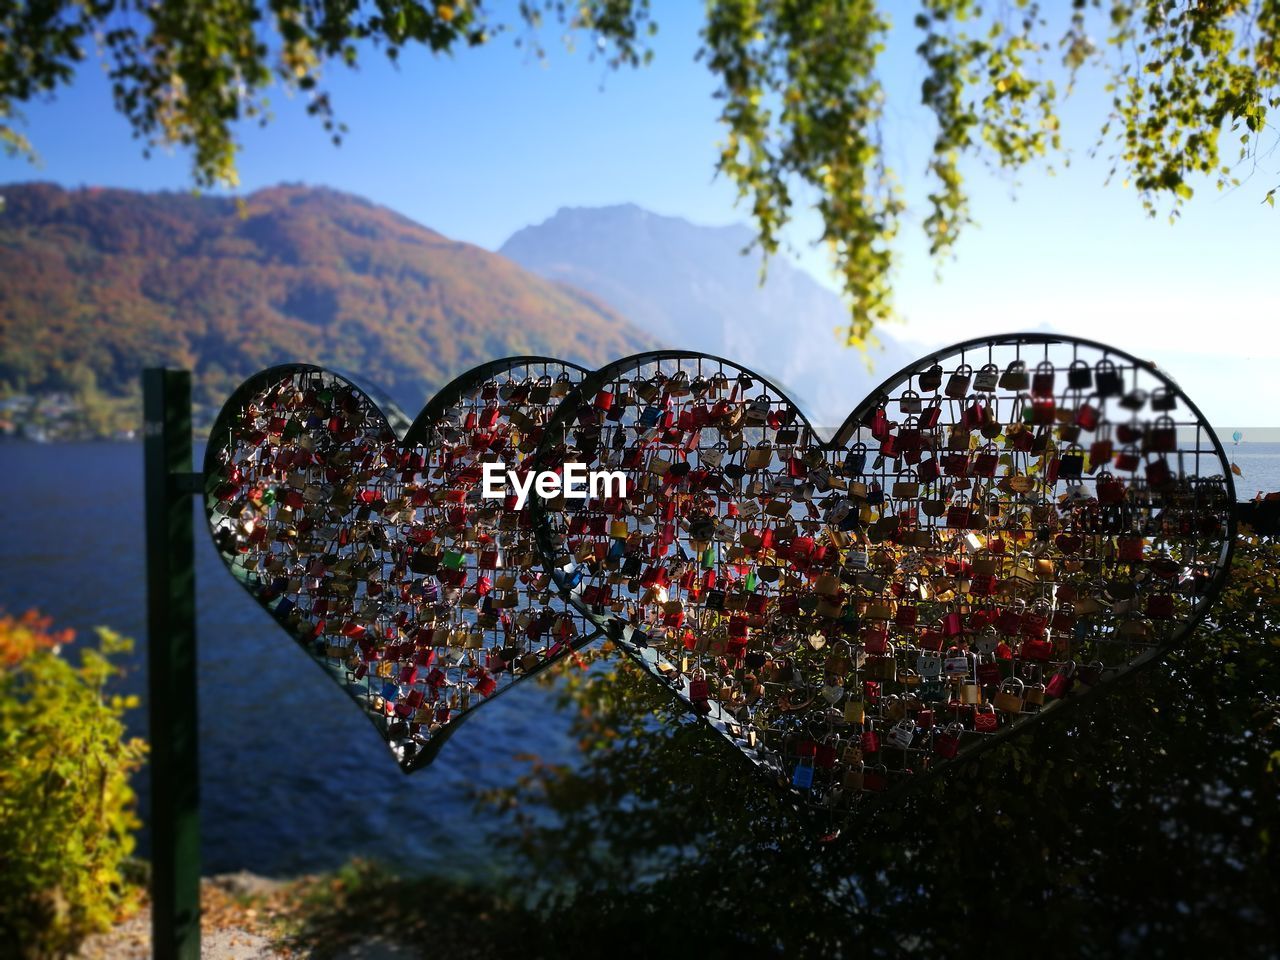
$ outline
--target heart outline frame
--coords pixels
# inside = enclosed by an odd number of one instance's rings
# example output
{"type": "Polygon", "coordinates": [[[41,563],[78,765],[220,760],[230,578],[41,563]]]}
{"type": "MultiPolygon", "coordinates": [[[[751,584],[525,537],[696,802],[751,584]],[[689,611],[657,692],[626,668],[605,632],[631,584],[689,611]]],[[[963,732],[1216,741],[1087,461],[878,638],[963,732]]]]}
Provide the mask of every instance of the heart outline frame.
{"type": "Polygon", "coordinates": [[[379,417],[396,447],[402,451],[420,449],[429,441],[432,428],[454,407],[498,376],[521,368],[556,367],[560,372],[582,376],[589,372],[579,365],[549,357],[524,355],[503,358],[468,369],[437,391],[412,421],[384,392],[347,373],[307,363],[278,364],[254,374],[236,388],[221,409],[211,429],[203,463],[205,482],[204,500],[207,525],[226,570],[336,684],[362,709],[394,756],[399,767],[406,774],[429,765],[459,726],[484,704],[513,688],[517,682],[540,674],[601,637],[599,629],[581,632],[574,640],[489,694],[464,707],[423,741],[417,741],[407,757],[388,734],[389,718],[372,710],[347,670],[319,655],[313,645],[317,638],[304,636],[288,619],[292,608],[273,605],[278,598],[260,599],[268,584],[238,567],[219,541],[214,522],[216,491],[224,479],[220,453],[236,442],[233,424],[264,391],[298,377],[328,377],[346,386],[369,415],[379,417]]]}
{"type": "MultiPolygon", "coordinates": [[[[1014,347],[1019,358],[1023,347],[1043,346],[1047,360],[1050,346],[1070,345],[1076,357],[1082,347],[1121,362],[1153,378],[1189,408],[1197,430],[1196,462],[1198,468],[1202,431],[1221,470],[1222,540],[1210,579],[1200,590],[1186,621],[1162,641],[1086,688],[1047,704],[1036,713],[985,735],[953,757],[901,780],[872,799],[858,804],[860,811],[926,782],[958,760],[971,758],[1046,719],[1071,714],[1062,705],[1080,706],[1121,679],[1136,674],[1183,641],[1200,623],[1218,597],[1229,572],[1236,534],[1235,491],[1224,448],[1201,411],[1168,375],[1150,363],[1111,346],[1086,339],[1048,334],[1004,334],[970,339],[925,355],[893,374],[865,396],[829,438],[822,438],[799,406],[767,378],[724,358],[695,351],[652,351],[620,359],[587,376],[562,403],[549,423],[539,454],[545,467],[556,463],[552,441],[567,434],[576,416],[589,406],[597,391],[615,389],[621,378],[652,365],[660,372],[664,363],[689,364],[701,374],[703,362],[737,371],[759,382],[787,405],[824,453],[843,449],[860,429],[870,412],[889,403],[895,390],[927,368],[958,356],[963,364],[967,353],[986,349],[989,357],[996,347],[1014,347]]],[[[757,771],[766,773],[793,802],[803,797],[786,779],[786,772],[749,755],[742,736],[741,723],[714,701],[697,709],[689,696],[692,682],[661,656],[638,626],[620,618],[597,613],[581,598],[582,585],[573,578],[576,563],[567,563],[554,526],[555,512],[536,499],[533,505],[544,567],[552,571],[569,600],[604,629],[634,661],[660,682],[696,717],[732,744],[734,751],[757,771]]],[[[1211,488],[1218,478],[1210,477],[1211,488]]]]}

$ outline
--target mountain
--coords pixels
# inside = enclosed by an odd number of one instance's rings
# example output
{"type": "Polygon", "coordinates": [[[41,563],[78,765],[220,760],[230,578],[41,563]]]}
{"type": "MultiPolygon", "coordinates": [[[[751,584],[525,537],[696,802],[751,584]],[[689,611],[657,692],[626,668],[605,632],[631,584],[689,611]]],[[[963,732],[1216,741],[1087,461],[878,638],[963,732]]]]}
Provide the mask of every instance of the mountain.
{"type": "Polygon", "coordinates": [[[593,366],[657,343],[597,299],[526,271],[504,257],[443,236],[385,208],[333,190],[281,185],[236,199],[107,189],[66,190],[46,183],[0,186],[0,393],[61,391],[136,399],[138,372],[149,364],[179,365],[193,369],[197,401],[215,409],[244,377],[265,366],[282,361],[314,361],[358,373],[415,413],[436,388],[474,364],[515,353],[546,354],[593,366]]]}
{"type": "Polygon", "coordinates": [[[563,208],[544,223],[522,229],[508,239],[499,252],[533,272],[593,293],[658,339],[672,346],[722,355],[766,375],[786,388],[816,424],[836,427],[871,388],[915,358],[918,351],[905,349],[886,333],[879,334],[883,346],[864,355],[842,345],[835,331],[849,322],[840,298],[780,256],[769,261],[766,285],[759,284],[760,255],[741,255],[754,236],[746,226],[704,227],[628,204],[598,208],[563,208]]]}

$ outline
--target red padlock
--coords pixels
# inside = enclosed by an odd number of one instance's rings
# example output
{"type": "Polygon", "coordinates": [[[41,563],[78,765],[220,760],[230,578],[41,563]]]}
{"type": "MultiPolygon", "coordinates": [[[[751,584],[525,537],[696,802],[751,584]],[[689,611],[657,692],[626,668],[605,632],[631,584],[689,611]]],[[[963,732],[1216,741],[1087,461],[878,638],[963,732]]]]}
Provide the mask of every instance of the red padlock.
{"type": "Polygon", "coordinates": [[[1074,681],[1075,665],[1074,661],[1069,661],[1050,678],[1045,690],[1046,697],[1063,698],[1070,690],[1074,681]]]}
{"type": "Polygon", "coordinates": [[[865,651],[872,655],[881,655],[887,652],[888,646],[888,637],[887,630],[882,627],[869,627],[864,630],[862,641],[865,651]]]}
{"type": "Polygon", "coordinates": [[[959,723],[952,723],[934,735],[933,748],[936,755],[943,759],[952,759],[957,755],[961,741],[962,727],[959,723]]]}
{"type": "Polygon", "coordinates": [[[976,669],[976,676],[979,683],[984,686],[997,685],[1003,681],[1003,674],[999,665],[994,662],[983,662],[978,665],[976,669]]]}
{"type": "Polygon", "coordinates": [[[691,702],[698,706],[708,705],[709,695],[709,689],[704,670],[699,669],[690,677],[688,697],[691,702]]]}
{"type": "Polygon", "coordinates": [[[886,768],[882,765],[878,765],[874,767],[865,768],[863,775],[863,789],[869,791],[881,791],[887,788],[888,781],[886,768]]]}
{"type": "Polygon", "coordinates": [[[1027,639],[1023,643],[1019,652],[1019,657],[1024,660],[1036,662],[1046,662],[1051,659],[1053,652],[1053,644],[1050,640],[1036,639],[1027,639]]]}
{"type": "Polygon", "coordinates": [[[991,704],[983,704],[975,712],[973,720],[975,731],[990,733],[997,731],[999,724],[998,715],[991,704]]]}
{"type": "Polygon", "coordinates": [[[1084,403],[1077,409],[1074,419],[1075,424],[1084,430],[1092,432],[1096,429],[1100,421],[1100,416],[1099,411],[1088,403],[1084,403]]]}
{"type": "MultiPolygon", "coordinates": [[[[868,729],[862,733],[860,740],[860,745],[864,754],[878,753],[880,746],[879,734],[872,729],[868,729]]],[[[868,722],[869,727],[871,722],[868,722]]]]}
{"type": "Polygon", "coordinates": [[[1002,610],[996,620],[996,627],[1002,632],[1009,635],[1017,635],[1022,632],[1023,622],[1023,613],[1015,609],[1007,608],[1002,610]]]}

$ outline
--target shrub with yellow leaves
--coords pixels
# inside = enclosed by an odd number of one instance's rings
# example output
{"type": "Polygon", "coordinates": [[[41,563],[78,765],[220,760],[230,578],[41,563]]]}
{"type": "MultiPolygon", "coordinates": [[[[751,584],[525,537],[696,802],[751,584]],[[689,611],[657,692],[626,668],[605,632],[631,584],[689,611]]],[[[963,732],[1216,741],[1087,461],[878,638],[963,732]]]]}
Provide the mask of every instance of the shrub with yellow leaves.
{"type": "Polygon", "coordinates": [[[136,902],[138,892],[122,872],[134,847],[135,795],[128,780],[146,755],[143,740],[127,737],[123,717],[138,699],[108,693],[108,682],[121,671],[114,659],[130,650],[133,642],[106,628],[97,628],[98,645],[79,650],[79,664],[70,662],[62,650],[73,638],[71,631],[53,632],[50,619],[32,612],[21,616],[0,615],[0,955],[35,959],[67,955],[89,933],[106,928],[136,902]]]}

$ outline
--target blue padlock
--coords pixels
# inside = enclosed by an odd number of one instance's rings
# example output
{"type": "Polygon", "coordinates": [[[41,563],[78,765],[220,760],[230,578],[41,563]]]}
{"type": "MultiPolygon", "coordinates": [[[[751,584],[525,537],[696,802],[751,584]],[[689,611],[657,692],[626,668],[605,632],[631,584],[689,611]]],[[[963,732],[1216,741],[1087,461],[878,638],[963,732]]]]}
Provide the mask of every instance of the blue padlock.
{"type": "Polygon", "coordinates": [[[810,789],[812,785],[814,773],[814,768],[811,764],[807,765],[800,763],[795,769],[792,780],[792,785],[798,789],[810,789]]]}

